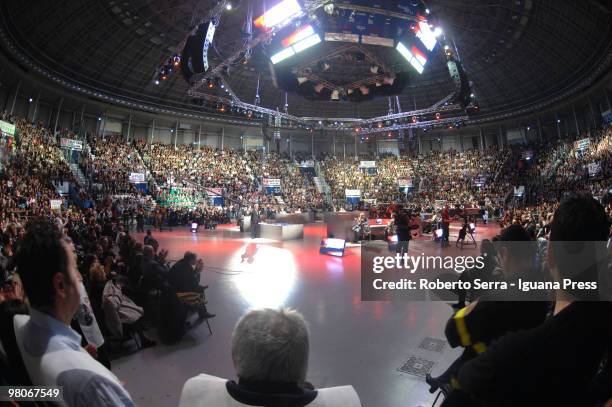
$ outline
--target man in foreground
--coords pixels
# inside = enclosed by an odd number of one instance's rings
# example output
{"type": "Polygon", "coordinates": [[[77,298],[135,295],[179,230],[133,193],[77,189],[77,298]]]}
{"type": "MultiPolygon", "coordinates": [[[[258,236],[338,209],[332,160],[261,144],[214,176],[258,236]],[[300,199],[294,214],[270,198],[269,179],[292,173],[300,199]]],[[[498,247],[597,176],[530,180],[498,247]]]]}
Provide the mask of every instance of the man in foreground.
{"type": "Polygon", "coordinates": [[[261,406],[356,407],[362,406],[352,385],[315,390],[306,380],[309,352],[309,335],[306,322],[301,314],[292,310],[279,310],[265,309],[251,311],[240,319],[234,330],[232,340],[232,358],[238,378],[238,382],[223,379],[205,374],[201,374],[188,380],[184,385],[180,401],[180,407],[234,406],[261,406]]]}
{"type": "Polygon", "coordinates": [[[40,386],[62,386],[64,403],[69,406],[135,406],[130,396],[120,383],[116,376],[93,358],[81,346],[81,337],[70,328],[70,323],[80,305],[79,287],[81,278],[77,268],[75,251],[70,239],[66,237],[50,222],[39,220],[30,224],[17,252],[17,268],[31,306],[31,315],[18,315],[14,316],[15,335],[25,366],[33,384],[40,386]]]}

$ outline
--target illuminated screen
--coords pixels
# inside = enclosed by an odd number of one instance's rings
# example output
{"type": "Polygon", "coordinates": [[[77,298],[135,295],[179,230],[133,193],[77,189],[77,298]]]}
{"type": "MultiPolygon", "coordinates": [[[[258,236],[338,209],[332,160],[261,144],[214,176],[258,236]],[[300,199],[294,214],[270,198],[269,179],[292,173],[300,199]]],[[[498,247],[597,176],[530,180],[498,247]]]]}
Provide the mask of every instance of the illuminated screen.
{"type": "Polygon", "coordinates": [[[412,46],[410,50],[401,42],[399,42],[396,48],[400,53],[417,71],[420,75],[423,72],[425,64],[427,63],[427,58],[423,52],[419,50],[416,46],[412,46]]]}
{"type": "Polygon", "coordinates": [[[428,23],[424,21],[418,22],[418,26],[415,26],[414,31],[416,36],[430,52],[434,49],[437,43],[436,36],[435,32],[430,27],[428,23]]]}
{"type": "Polygon", "coordinates": [[[307,25],[300,28],[294,32],[288,37],[282,40],[282,44],[285,48],[290,46],[316,33],[311,25],[307,25]]]}
{"type": "Polygon", "coordinates": [[[277,64],[292,56],[320,43],[321,43],[321,38],[315,31],[311,25],[305,25],[292,33],[281,41],[281,45],[285,48],[272,55],[270,58],[273,64],[277,64]]]}
{"type": "Polygon", "coordinates": [[[297,14],[302,10],[300,5],[297,0],[283,0],[275,6],[268,10],[254,21],[254,25],[261,30],[267,31],[289,19],[297,14]]]}

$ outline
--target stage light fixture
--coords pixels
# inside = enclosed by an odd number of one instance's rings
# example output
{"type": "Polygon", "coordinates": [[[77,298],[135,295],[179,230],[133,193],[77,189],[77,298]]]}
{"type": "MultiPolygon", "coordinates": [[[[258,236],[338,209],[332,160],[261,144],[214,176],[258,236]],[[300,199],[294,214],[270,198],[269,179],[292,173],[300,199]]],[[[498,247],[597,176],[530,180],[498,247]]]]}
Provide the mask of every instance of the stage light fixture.
{"type": "Polygon", "coordinates": [[[319,83],[313,86],[314,90],[317,93],[321,93],[321,92],[325,87],[326,86],[321,83],[319,83]]]}
{"type": "Polygon", "coordinates": [[[268,31],[287,20],[293,17],[302,11],[302,8],[297,0],[284,0],[268,10],[254,21],[254,25],[259,29],[264,31],[268,31]]]}
{"type": "Polygon", "coordinates": [[[435,115],[436,120],[440,120],[441,119],[441,115],[438,111],[435,115]]]}
{"type": "Polygon", "coordinates": [[[396,77],[393,75],[386,74],[383,80],[383,83],[386,85],[394,86],[393,85],[395,81],[396,77]]]}
{"type": "Polygon", "coordinates": [[[154,83],[156,84],[154,85],[159,85],[160,83],[159,79],[155,79],[154,83]]]}
{"type": "Polygon", "coordinates": [[[227,3],[226,8],[226,10],[231,11],[232,9],[232,5],[231,3],[227,3]]]}
{"type": "Polygon", "coordinates": [[[180,66],[181,60],[180,56],[176,55],[175,54],[172,58],[172,64],[176,67],[180,66]]]}

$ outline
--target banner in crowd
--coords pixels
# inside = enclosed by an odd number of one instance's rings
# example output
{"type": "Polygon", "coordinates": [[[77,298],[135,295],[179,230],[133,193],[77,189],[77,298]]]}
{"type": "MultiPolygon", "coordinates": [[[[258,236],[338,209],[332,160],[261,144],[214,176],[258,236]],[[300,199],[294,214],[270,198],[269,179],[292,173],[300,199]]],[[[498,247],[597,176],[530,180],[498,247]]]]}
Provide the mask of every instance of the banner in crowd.
{"type": "Polygon", "coordinates": [[[586,139],[583,139],[575,141],[575,148],[579,150],[579,151],[583,151],[587,149],[588,148],[590,144],[590,139],[588,138],[584,138],[586,139]]]}
{"type": "Polygon", "coordinates": [[[603,121],[606,123],[612,123],[612,110],[609,109],[601,113],[603,121]]]}
{"type": "Polygon", "coordinates": [[[588,172],[590,177],[594,177],[598,175],[601,171],[601,166],[599,162],[592,162],[594,163],[589,163],[587,167],[588,167],[588,172]]]}
{"type": "Polygon", "coordinates": [[[59,210],[61,209],[62,201],[63,200],[50,200],[50,204],[51,210],[59,210]]]}
{"type": "Polygon", "coordinates": [[[359,169],[360,168],[376,168],[376,162],[374,161],[360,161],[359,169]]]}
{"type": "Polygon", "coordinates": [[[357,189],[346,189],[345,192],[347,204],[348,203],[352,205],[357,205],[359,202],[361,198],[361,190],[357,189]]]}
{"type": "Polygon", "coordinates": [[[486,181],[487,180],[483,177],[478,177],[474,179],[474,185],[478,187],[481,187],[485,185],[486,181]]]}
{"type": "Polygon", "coordinates": [[[264,177],[263,182],[264,187],[280,187],[281,185],[281,180],[279,179],[265,178],[264,177]]]}
{"type": "Polygon", "coordinates": [[[145,175],[146,174],[142,173],[131,172],[129,176],[129,182],[132,183],[145,183],[145,175]]]}
{"type": "Polygon", "coordinates": [[[206,192],[207,192],[209,196],[216,197],[221,197],[222,195],[222,188],[206,188],[206,192]]]}
{"type": "Polygon", "coordinates": [[[401,188],[413,187],[412,179],[410,176],[409,178],[403,179],[399,179],[398,182],[398,186],[401,188]]]}
{"type": "Polygon", "coordinates": [[[83,149],[83,142],[80,140],[76,140],[65,138],[60,138],[60,147],[64,149],[69,149],[78,151],[82,151],[83,149]]]}
{"type": "Polygon", "coordinates": [[[279,179],[265,178],[263,180],[263,185],[265,189],[267,194],[272,194],[277,195],[281,193],[281,180],[279,179]]]}
{"type": "Polygon", "coordinates": [[[517,197],[523,197],[525,191],[525,187],[523,186],[519,186],[514,188],[514,195],[517,197]]]}
{"type": "Polygon", "coordinates": [[[14,124],[0,120],[0,132],[7,135],[14,136],[15,134],[15,130],[16,128],[14,124]]]}

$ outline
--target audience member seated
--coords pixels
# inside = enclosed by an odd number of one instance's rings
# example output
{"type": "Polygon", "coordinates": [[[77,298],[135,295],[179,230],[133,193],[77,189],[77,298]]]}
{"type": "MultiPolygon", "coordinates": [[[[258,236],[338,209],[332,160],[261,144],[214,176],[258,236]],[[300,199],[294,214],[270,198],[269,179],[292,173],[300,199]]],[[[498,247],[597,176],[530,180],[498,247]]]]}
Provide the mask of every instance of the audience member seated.
{"type": "Polygon", "coordinates": [[[146,337],[144,330],[143,322],[144,310],[133,302],[131,299],[124,294],[121,285],[112,278],[110,278],[104,287],[102,304],[106,325],[109,330],[115,339],[119,341],[124,339],[127,329],[139,336],[141,348],[145,348],[155,346],[156,342],[146,337]]]}
{"type": "Polygon", "coordinates": [[[80,301],[79,287],[81,280],[77,268],[76,257],[72,243],[57,230],[56,226],[46,221],[38,220],[30,224],[25,235],[21,241],[17,255],[17,265],[31,309],[30,316],[18,315],[14,317],[15,334],[21,355],[32,383],[38,386],[62,386],[64,402],[69,406],[134,406],[133,402],[117,377],[91,356],[81,345],[81,337],[70,328],[70,323],[79,307],[80,301]]]}
{"type": "Polygon", "coordinates": [[[427,374],[426,381],[430,386],[430,392],[434,392],[440,388],[448,393],[452,386],[456,384],[456,375],[464,364],[478,355],[484,353],[493,341],[510,332],[536,327],[544,321],[550,304],[546,297],[542,295],[535,299],[533,294],[526,293],[518,288],[518,280],[534,281],[536,274],[533,269],[533,261],[535,251],[525,230],[520,225],[513,225],[503,230],[498,241],[498,250],[503,280],[511,287],[507,290],[494,290],[481,296],[466,307],[459,310],[448,320],[445,331],[446,337],[451,346],[464,348],[463,353],[443,374],[434,378],[427,374]]]}
{"type": "Polygon", "coordinates": [[[176,291],[179,298],[186,306],[197,309],[200,319],[216,317],[215,315],[208,312],[206,306],[206,302],[204,292],[208,286],[201,286],[199,283],[203,264],[202,259],[197,259],[196,253],[190,252],[186,252],[183,258],[172,266],[169,271],[168,280],[176,291]]]}
{"type": "Polygon", "coordinates": [[[227,380],[205,374],[201,374],[188,380],[184,385],[180,401],[180,407],[239,406],[330,406],[344,407],[361,406],[358,396],[352,386],[317,389],[306,381],[309,355],[309,334],[306,322],[301,314],[295,311],[266,309],[251,311],[240,319],[233,332],[231,348],[232,357],[238,381],[227,380]]]}

